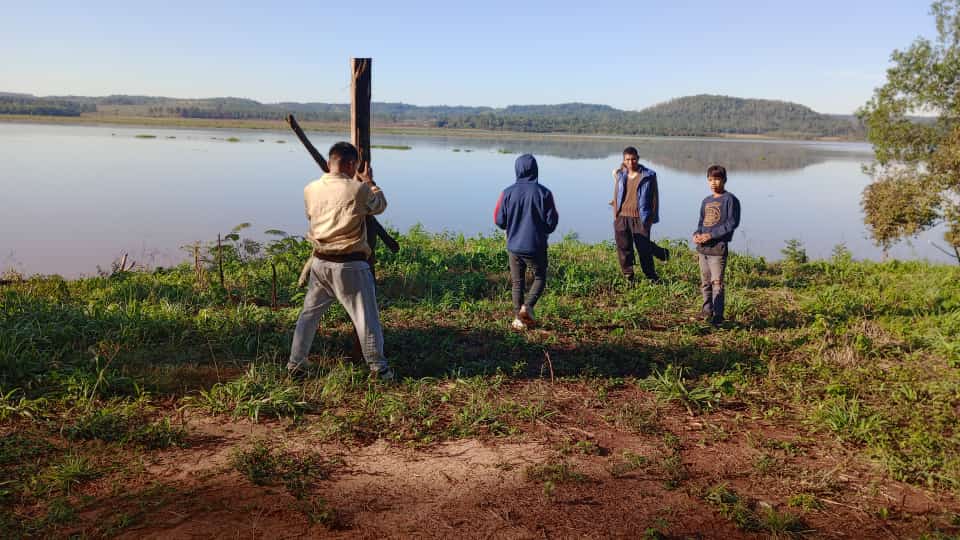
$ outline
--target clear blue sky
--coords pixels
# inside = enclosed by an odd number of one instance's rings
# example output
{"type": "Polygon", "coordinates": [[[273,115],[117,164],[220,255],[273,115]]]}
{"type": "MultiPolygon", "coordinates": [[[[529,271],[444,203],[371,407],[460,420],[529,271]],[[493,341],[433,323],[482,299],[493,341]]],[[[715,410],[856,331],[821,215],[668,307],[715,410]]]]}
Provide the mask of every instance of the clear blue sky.
{"type": "Polygon", "coordinates": [[[131,2],[36,2],[3,2],[0,39],[0,90],[45,95],[82,95],[135,94],[192,97],[238,96],[266,102],[290,101],[349,102],[349,57],[373,57],[373,100],[428,105],[471,105],[548,104],[579,101],[635,110],[679,96],[706,93],[794,101],[826,113],[850,113],[865,102],[884,79],[891,51],[905,48],[918,36],[934,37],[935,28],[926,0],[820,0],[638,1],[627,4],[590,0],[565,3],[488,0],[475,3],[398,1],[286,2],[207,1],[131,2]]]}

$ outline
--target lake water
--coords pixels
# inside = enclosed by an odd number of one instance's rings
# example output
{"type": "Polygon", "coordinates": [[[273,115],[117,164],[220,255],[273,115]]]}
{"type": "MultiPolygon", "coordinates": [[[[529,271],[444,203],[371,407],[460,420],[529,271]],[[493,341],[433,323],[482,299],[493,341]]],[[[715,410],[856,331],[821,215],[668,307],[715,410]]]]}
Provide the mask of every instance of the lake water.
{"type": "MultiPolygon", "coordinates": [[[[70,126],[0,123],[0,270],[13,269],[26,273],[59,273],[66,276],[91,275],[126,252],[140,264],[168,266],[187,258],[180,246],[213,239],[241,222],[252,222],[251,236],[272,228],[302,235],[305,229],[301,188],[320,172],[290,131],[198,130],[108,126],[70,126]],[[137,138],[146,133],[157,138],[137,138]]],[[[374,145],[409,145],[412,150],[373,149],[374,176],[386,193],[390,205],[380,221],[403,230],[419,222],[429,231],[455,231],[469,235],[493,232],[492,210],[500,191],[514,180],[513,163],[518,154],[529,152],[538,158],[541,182],[553,190],[561,218],[556,239],[572,231],[588,242],[611,239],[612,169],[618,165],[624,145],[637,146],[642,162],[658,171],[662,211],[653,238],[687,238],[695,227],[700,200],[709,193],[703,173],[711,163],[728,167],[728,189],[740,198],[744,215],[731,248],[777,260],[786,239],[800,239],[812,258],[828,257],[835,245],[843,242],[856,258],[881,259],[881,251],[869,241],[860,210],[860,193],[869,180],[860,167],[873,157],[867,144],[653,138],[568,140],[547,138],[531,140],[401,136],[374,136],[374,145]]],[[[951,260],[930,245],[930,239],[942,245],[941,232],[932,231],[913,241],[895,246],[890,255],[907,259],[951,260]]],[[[310,138],[322,152],[347,134],[311,133],[310,138]]]]}

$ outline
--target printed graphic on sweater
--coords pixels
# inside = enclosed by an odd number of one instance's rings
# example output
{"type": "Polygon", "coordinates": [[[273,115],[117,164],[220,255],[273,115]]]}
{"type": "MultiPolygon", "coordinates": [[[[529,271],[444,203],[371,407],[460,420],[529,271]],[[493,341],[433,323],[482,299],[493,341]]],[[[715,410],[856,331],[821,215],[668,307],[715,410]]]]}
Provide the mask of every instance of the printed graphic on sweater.
{"type": "Polygon", "coordinates": [[[708,228],[717,225],[721,220],[721,211],[720,207],[721,203],[719,202],[710,202],[705,204],[704,209],[704,213],[703,226],[708,228]]]}

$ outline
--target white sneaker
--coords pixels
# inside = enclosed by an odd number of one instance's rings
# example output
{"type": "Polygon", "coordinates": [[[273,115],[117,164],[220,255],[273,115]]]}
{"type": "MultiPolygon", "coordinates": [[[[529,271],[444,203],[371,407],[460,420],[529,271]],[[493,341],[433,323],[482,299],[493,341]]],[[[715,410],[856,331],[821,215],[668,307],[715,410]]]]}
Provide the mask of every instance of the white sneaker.
{"type": "Polygon", "coordinates": [[[511,324],[511,327],[515,330],[521,331],[526,330],[527,326],[523,321],[518,318],[515,318],[511,324]]]}
{"type": "Polygon", "coordinates": [[[529,308],[525,305],[520,308],[519,317],[526,327],[532,327],[536,325],[536,322],[534,318],[533,311],[532,307],[529,308]]]}

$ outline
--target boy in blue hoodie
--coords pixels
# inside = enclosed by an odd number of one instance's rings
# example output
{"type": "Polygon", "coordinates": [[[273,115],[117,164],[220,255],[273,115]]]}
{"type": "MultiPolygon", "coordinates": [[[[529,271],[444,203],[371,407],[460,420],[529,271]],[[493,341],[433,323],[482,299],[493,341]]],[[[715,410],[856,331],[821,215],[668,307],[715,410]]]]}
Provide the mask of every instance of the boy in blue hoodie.
{"type": "Polygon", "coordinates": [[[696,245],[701,273],[701,288],[703,300],[701,312],[707,322],[717,326],[723,322],[724,304],[724,275],[728,252],[728,244],[732,239],[734,230],[740,225],[740,202],[733,194],[725,190],[727,175],[725,167],[714,165],[707,169],[707,180],[712,193],[701,202],[698,225],[691,239],[696,245]]]}
{"type": "Polygon", "coordinates": [[[548,245],[547,236],[557,228],[558,216],[551,191],[538,182],[538,165],[533,155],[525,154],[515,159],[516,183],[502,191],[494,211],[494,223],[506,231],[507,245],[512,283],[512,295],[515,317],[511,326],[518,331],[535,325],[534,307],[545,287],[548,263],[547,252],[548,245]],[[534,280],[524,300],[525,277],[527,265],[533,270],[534,280]]]}

